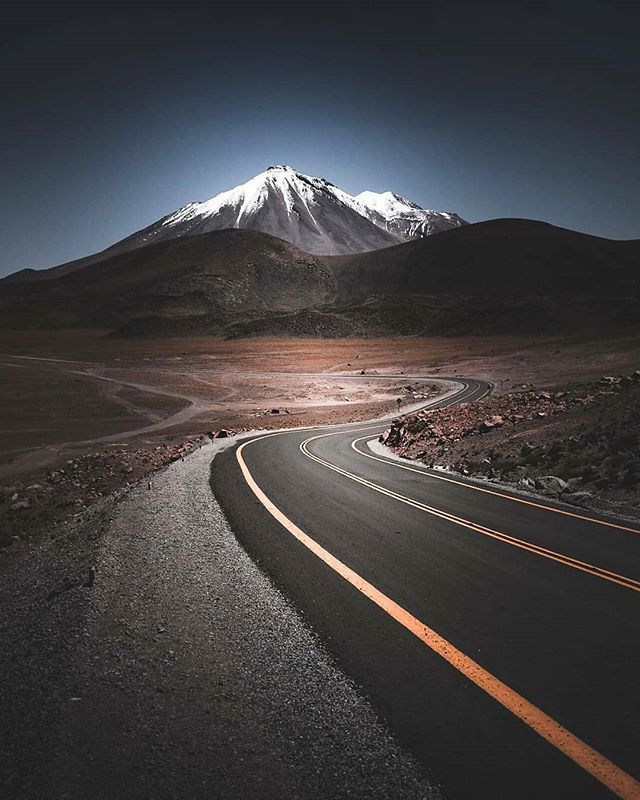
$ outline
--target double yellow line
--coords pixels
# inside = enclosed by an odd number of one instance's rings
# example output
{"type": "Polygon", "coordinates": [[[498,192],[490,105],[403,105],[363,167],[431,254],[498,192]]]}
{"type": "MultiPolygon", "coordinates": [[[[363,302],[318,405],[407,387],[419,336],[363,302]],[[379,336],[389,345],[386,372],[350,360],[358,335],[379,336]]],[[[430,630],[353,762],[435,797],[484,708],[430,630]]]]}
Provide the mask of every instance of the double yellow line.
{"type": "MultiPolygon", "coordinates": [[[[366,440],[371,440],[371,434],[357,438],[351,442],[351,448],[361,456],[378,461],[386,465],[420,474],[427,477],[464,487],[471,490],[492,495],[513,502],[545,510],[554,513],[610,528],[640,535],[640,530],[622,524],[596,518],[565,509],[558,508],[521,497],[518,497],[471,483],[462,481],[448,476],[440,475],[386,458],[367,453],[355,446],[360,442],[366,440]]],[[[379,430],[378,425],[374,430],[379,430]]]]}
{"type": "MultiPolygon", "coordinates": [[[[586,573],[636,591],[640,591],[640,581],[619,574],[576,559],[572,557],[515,537],[433,507],[408,497],[361,477],[310,452],[308,446],[312,441],[345,433],[341,431],[321,434],[310,437],[300,444],[299,448],[304,455],[328,469],[384,495],[424,512],[456,524],[483,535],[586,573]]],[[[382,459],[376,459],[388,463],[382,459]]],[[[365,455],[360,451],[356,452],[365,455]]]]}
{"type": "Polygon", "coordinates": [[[435,631],[387,596],[324,548],[300,528],[281,511],[262,490],[253,477],[244,458],[243,451],[252,443],[291,432],[281,431],[245,442],[237,448],[236,455],[242,474],[251,491],[272,517],[311,552],[336,573],[442,658],[548,742],[623,800],[640,800],[640,784],[634,778],[480,665],[435,631]]]}

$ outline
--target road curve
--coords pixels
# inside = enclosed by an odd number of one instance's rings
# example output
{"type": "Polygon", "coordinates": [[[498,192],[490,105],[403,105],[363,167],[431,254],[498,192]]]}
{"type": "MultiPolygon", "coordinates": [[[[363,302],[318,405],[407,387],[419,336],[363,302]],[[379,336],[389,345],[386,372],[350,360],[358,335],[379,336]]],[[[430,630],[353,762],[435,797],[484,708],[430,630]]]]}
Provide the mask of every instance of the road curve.
{"type": "MultiPolygon", "coordinates": [[[[347,426],[290,430],[246,439],[215,458],[211,484],[240,541],[262,568],[289,593],[349,675],[362,686],[394,733],[442,785],[446,798],[640,797],[640,786],[632,775],[637,768],[640,566],[638,528],[446,475],[384,457],[367,446],[387,425],[381,421],[347,426]]],[[[440,406],[479,399],[491,389],[487,383],[470,379],[442,378],[459,384],[457,392],[427,405],[440,406]]]]}

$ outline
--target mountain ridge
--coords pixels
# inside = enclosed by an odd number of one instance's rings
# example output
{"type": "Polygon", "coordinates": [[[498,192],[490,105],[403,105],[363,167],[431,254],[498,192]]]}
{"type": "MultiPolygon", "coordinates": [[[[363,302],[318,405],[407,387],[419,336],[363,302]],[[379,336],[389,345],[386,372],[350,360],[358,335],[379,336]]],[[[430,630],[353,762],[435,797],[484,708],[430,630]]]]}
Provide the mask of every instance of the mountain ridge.
{"type": "Polygon", "coordinates": [[[432,236],[366,253],[337,256],[313,256],[280,239],[257,231],[232,229],[162,241],[102,259],[90,268],[59,274],[49,280],[28,282],[0,281],[0,325],[4,328],[103,327],[131,336],[217,335],[230,336],[270,335],[336,337],[354,336],[585,332],[640,324],[640,241],[613,241],[557,228],[547,223],[506,219],[468,225],[432,236]]]}
{"type": "Polygon", "coordinates": [[[354,197],[327,180],[300,173],[287,165],[274,165],[240,185],[222,192],[207,200],[190,202],[100,252],[43,270],[22,269],[3,279],[15,282],[24,282],[46,280],[79,270],[115,255],[140,248],[152,243],[226,229],[248,229],[276,236],[313,255],[345,254],[375,250],[466,224],[457,214],[429,210],[390,192],[382,193],[366,192],[354,197]]]}

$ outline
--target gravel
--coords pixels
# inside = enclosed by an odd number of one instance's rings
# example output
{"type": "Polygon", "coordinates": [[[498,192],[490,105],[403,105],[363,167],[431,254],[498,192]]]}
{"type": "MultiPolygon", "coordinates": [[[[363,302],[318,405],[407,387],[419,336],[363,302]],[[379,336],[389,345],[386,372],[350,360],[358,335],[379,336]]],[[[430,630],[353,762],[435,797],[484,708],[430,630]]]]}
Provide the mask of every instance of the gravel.
{"type": "Polygon", "coordinates": [[[216,451],[230,445],[224,441],[209,444],[154,476],[150,490],[146,480],[94,506],[38,544],[19,543],[0,561],[0,719],[1,750],[6,769],[0,779],[0,794],[19,800],[93,800],[201,798],[437,798],[441,795],[419,765],[399,747],[358,690],[337,667],[289,601],[252,562],[232,534],[209,488],[210,462],[216,451]]]}

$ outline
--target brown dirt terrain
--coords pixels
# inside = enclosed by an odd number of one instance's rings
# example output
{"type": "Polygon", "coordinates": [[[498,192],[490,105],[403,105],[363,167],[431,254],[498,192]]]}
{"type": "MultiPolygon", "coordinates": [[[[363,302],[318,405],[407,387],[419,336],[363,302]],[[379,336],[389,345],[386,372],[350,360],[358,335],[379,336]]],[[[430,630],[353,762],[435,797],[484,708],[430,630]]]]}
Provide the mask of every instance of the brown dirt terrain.
{"type": "Polygon", "coordinates": [[[51,527],[56,521],[78,512],[99,498],[156,470],[197,444],[208,431],[261,429],[359,421],[396,410],[396,399],[415,400],[408,375],[466,375],[491,380],[500,394],[529,382],[541,388],[598,378],[604,374],[629,374],[637,365],[640,333],[607,339],[511,336],[342,340],[256,339],[228,341],[211,337],[157,340],[126,340],[109,338],[106,331],[1,332],[0,337],[0,378],[3,383],[0,405],[3,420],[0,448],[0,537],[5,544],[51,527]],[[398,375],[398,381],[366,380],[377,374],[398,375]]]}
{"type": "Polygon", "coordinates": [[[578,506],[616,512],[635,517],[640,517],[640,370],[624,377],[606,376],[596,383],[562,386],[553,391],[543,391],[524,386],[521,391],[488,397],[477,403],[408,415],[396,421],[380,440],[401,456],[418,460],[432,467],[443,467],[459,474],[507,484],[578,506]]]}
{"type": "Polygon", "coordinates": [[[558,228],[550,224],[522,219],[499,219],[464,226],[382,249],[341,256],[313,256],[282,240],[254,230],[228,229],[152,242],[121,253],[123,243],[93,256],[43,271],[24,270],[0,281],[0,327],[19,329],[98,327],[115,329],[115,335],[128,337],[267,336],[330,338],[415,335],[426,336],[457,335],[570,334],[580,330],[595,335],[639,325],[637,267],[640,242],[608,240],[558,228]]]}

